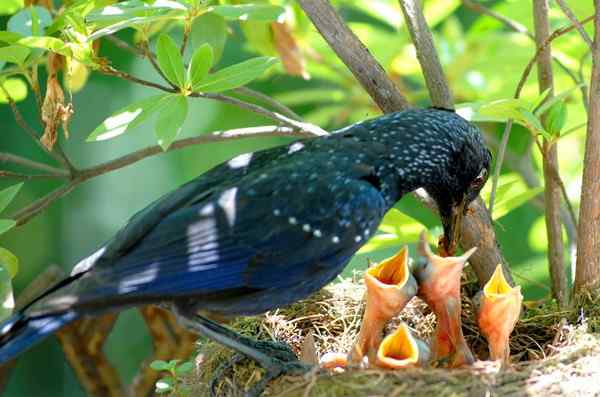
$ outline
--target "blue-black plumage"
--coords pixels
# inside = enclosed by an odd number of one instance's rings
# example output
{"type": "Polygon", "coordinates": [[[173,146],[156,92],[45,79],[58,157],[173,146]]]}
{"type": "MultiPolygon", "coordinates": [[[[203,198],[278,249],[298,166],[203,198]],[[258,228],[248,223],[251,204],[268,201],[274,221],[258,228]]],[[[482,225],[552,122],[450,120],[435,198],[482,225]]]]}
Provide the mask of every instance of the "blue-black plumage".
{"type": "Polygon", "coordinates": [[[0,326],[0,362],[6,362],[59,328],[76,319],[140,304],[171,303],[189,313],[199,311],[221,317],[256,314],[295,302],[318,290],[338,275],[352,256],[375,232],[384,214],[406,193],[420,187],[428,191],[438,205],[449,250],[457,243],[458,223],[466,205],[475,198],[487,178],[491,158],[478,129],[453,112],[429,109],[398,112],[351,125],[328,136],[297,141],[288,145],[238,156],[216,167],[163,197],[137,214],[101,249],[78,264],[70,277],[35,300],[0,326]]]}

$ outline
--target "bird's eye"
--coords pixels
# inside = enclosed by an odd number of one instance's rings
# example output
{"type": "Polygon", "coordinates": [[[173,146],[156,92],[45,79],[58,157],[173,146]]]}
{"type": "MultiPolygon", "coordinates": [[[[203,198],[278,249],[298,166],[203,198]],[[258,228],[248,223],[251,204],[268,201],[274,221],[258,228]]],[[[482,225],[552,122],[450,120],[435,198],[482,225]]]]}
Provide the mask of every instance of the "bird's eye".
{"type": "Polygon", "coordinates": [[[476,190],[480,189],[484,184],[487,181],[488,173],[487,169],[483,168],[480,172],[478,176],[471,182],[471,189],[476,190]]]}

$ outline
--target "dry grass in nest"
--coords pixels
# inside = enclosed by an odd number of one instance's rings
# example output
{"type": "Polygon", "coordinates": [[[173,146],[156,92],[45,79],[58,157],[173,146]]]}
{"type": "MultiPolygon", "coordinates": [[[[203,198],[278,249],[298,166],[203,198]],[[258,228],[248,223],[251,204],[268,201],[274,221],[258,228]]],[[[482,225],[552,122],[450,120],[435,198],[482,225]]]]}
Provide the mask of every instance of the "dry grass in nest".
{"type": "MultiPolygon", "coordinates": [[[[242,318],[229,325],[243,334],[267,340],[277,340],[285,342],[305,361],[315,360],[303,352],[303,344],[310,333],[315,340],[311,350],[320,358],[325,352],[348,352],[357,337],[364,308],[365,287],[360,276],[356,275],[351,279],[342,279],[309,298],[292,306],[269,313],[262,317],[242,318]]],[[[495,363],[478,363],[477,367],[464,370],[430,369],[392,372],[375,370],[350,371],[333,376],[312,375],[312,381],[285,378],[277,381],[266,391],[266,395],[276,395],[284,392],[293,394],[305,390],[297,395],[333,396],[362,395],[367,392],[386,391],[383,395],[394,392],[404,395],[409,393],[404,389],[406,380],[412,385],[423,385],[412,391],[426,390],[430,393],[438,393],[435,388],[444,385],[462,385],[452,389],[455,395],[462,395],[462,391],[469,390],[469,394],[487,384],[488,372],[493,373],[492,379],[502,378],[495,363]],[[308,387],[312,392],[306,393],[308,387]]],[[[592,332],[600,332],[600,299],[578,306],[587,308],[560,311],[551,303],[524,310],[511,338],[511,348],[513,368],[523,372],[525,368],[531,368],[544,360],[573,352],[571,348],[581,342],[582,329],[588,329],[592,332]]],[[[487,343],[479,333],[470,297],[477,293],[478,287],[473,278],[467,276],[463,281],[462,321],[465,338],[475,354],[481,359],[487,358],[487,343]]],[[[406,322],[417,337],[428,340],[435,327],[435,316],[420,299],[416,298],[386,327],[388,332],[396,328],[401,320],[406,322]]],[[[195,395],[205,395],[208,389],[205,385],[219,365],[231,359],[232,353],[227,349],[205,340],[200,346],[201,361],[198,372],[191,381],[195,388],[195,395]]],[[[219,395],[243,395],[242,391],[261,377],[262,370],[249,360],[243,360],[234,366],[218,387],[219,395]]],[[[526,378],[513,377],[511,382],[520,385],[526,378]]],[[[594,375],[600,378],[600,358],[594,368],[598,373],[594,375]]],[[[600,356],[599,341],[595,339],[596,356],[600,356]]],[[[540,376],[548,372],[536,370],[540,376]]]]}

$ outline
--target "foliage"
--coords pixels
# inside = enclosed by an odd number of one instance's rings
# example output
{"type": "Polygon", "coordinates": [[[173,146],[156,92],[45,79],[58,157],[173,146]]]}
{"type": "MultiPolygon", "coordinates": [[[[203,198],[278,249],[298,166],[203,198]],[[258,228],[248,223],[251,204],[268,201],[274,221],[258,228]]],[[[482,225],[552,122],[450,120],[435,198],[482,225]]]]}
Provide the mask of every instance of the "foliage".
{"type": "MultiPolygon", "coordinates": [[[[0,230],[5,248],[0,248],[0,299],[7,303],[11,280],[18,291],[53,260],[68,267],[114,233],[130,215],[158,196],[233,155],[288,141],[272,136],[199,145],[94,180],[50,206],[34,221],[14,230],[16,216],[57,187],[56,181],[73,182],[55,169],[66,169],[57,149],[64,149],[76,166],[95,165],[152,144],[168,151],[180,138],[208,136],[208,132],[265,124],[286,124],[274,115],[290,108],[305,121],[330,130],[379,114],[378,109],[293,0],[57,0],[49,11],[41,0],[26,8],[23,0],[4,0],[0,2],[0,113],[3,127],[0,154],[11,153],[54,168],[50,170],[2,161],[0,211],[15,197],[14,212],[0,216],[0,230]],[[16,106],[35,132],[48,131],[48,151],[29,142],[22,125],[14,120],[11,105],[16,106]],[[251,113],[258,105],[268,112],[251,113]],[[249,87],[267,96],[253,95],[249,87]],[[64,138],[55,134],[63,128],[64,138]]],[[[535,52],[534,41],[493,18],[477,14],[460,1],[426,0],[424,10],[460,114],[480,124],[494,153],[508,118],[516,121],[496,193],[493,217],[504,253],[529,300],[548,296],[547,243],[540,197],[543,190],[542,156],[534,150],[537,139],[546,138],[559,142],[559,165],[569,201],[578,209],[586,115],[583,103],[591,68],[590,52],[575,30],[553,41],[555,96],[538,92],[534,69],[517,99],[513,98],[522,73],[535,52]]],[[[430,106],[426,85],[397,0],[336,0],[331,2],[414,106],[430,106]]],[[[366,244],[347,269],[364,268],[365,257],[375,260],[386,256],[400,244],[411,243],[424,226],[439,234],[439,221],[409,197],[387,215],[375,236],[366,244]]],[[[477,2],[533,31],[530,2],[501,1],[477,2]]],[[[550,14],[552,31],[571,23],[554,3],[550,14]]],[[[593,3],[580,1],[570,4],[579,20],[593,13],[593,3]]],[[[488,183],[481,197],[488,203],[492,183],[488,183]]],[[[19,384],[14,395],[34,395],[19,384]]],[[[120,363],[126,367],[134,358],[120,356],[120,363]]]]}
{"type": "Polygon", "coordinates": [[[184,384],[182,377],[190,373],[193,369],[194,365],[190,360],[182,363],[178,360],[173,360],[167,361],[157,360],[150,364],[151,368],[157,371],[164,372],[168,374],[160,379],[156,382],[156,391],[159,395],[168,394],[177,397],[189,396],[191,392],[190,387],[184,384]]]}

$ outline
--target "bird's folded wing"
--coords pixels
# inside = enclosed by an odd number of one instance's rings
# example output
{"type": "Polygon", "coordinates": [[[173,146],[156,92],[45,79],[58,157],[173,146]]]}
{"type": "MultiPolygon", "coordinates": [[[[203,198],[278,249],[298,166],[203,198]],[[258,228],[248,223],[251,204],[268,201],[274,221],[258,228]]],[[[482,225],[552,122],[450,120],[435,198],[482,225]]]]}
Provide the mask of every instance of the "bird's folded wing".
{"type": "Polygon", "coordinates": [[[240,185],[213,192],[203,200],[167,215],[142,237],[130,251],[109,265],[98,264],[71,286],[49,298],[45,304],[69,301],[85,303],[117,296],[129,301],[207,294],[242,288],[274,288],[294,285],[348,259],[364,243],[366,230],[375,231],[385,210],[383,199],[379,191],[366,181],[356,178],[346,178],[335,183],[324,174],[315,179],[313,173],[301,175],[292,181],[286,173],[278,172],[271,175],[256,176],[240,181],[240,185]]]}

